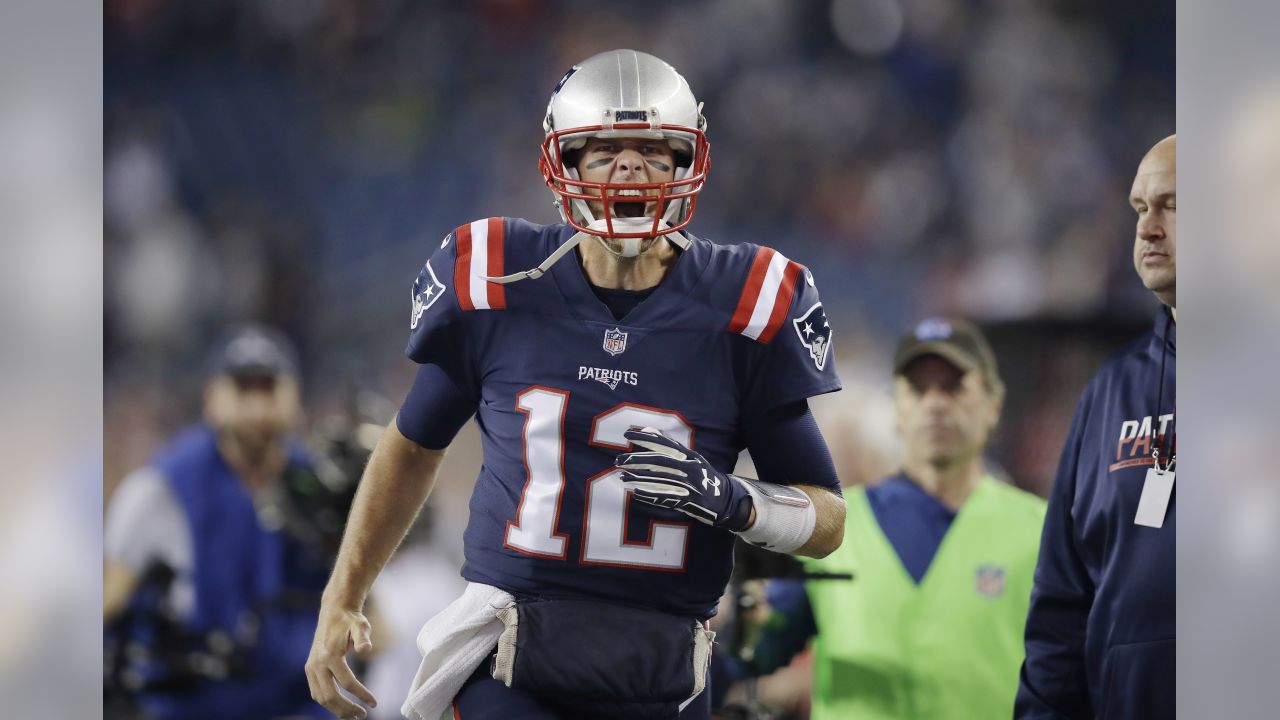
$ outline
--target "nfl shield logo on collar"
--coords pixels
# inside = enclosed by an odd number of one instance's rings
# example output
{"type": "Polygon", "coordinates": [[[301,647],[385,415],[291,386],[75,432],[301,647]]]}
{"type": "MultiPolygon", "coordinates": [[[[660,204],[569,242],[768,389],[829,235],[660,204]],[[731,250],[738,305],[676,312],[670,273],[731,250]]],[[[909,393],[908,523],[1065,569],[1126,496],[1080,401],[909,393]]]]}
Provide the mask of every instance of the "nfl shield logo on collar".
{"type": "Polygon", "coordinates": [[[619,327],[604,332],[603,349],[611,355],[615,356],[625,351],[627,341],[628,333],[621,331],[619,327]]]}
{"type": "Polygon", "coordinates": [[[976,570],[975,587],[978,593],[992,599],[999,597],[1005,588],[1005,573],[1002,567],[994,565],[979,565],[976,570]]]}

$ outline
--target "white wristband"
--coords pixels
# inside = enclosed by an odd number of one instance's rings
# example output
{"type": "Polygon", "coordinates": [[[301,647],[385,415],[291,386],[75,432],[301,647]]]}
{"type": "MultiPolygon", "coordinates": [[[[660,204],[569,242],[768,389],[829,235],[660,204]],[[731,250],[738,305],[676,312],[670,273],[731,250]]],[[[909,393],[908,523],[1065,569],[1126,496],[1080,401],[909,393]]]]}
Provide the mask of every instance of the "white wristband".
{"type": "Polygon", "coordinates": [[[755,511],[755,521],[749,528],[738,533],[745,541],[772,551],[787,554],[793,553],[809,541],[816,526],[816,508],[807,494],[795,488],[737,476],[730,476],[742,484],[752,497],[755,511]]]}

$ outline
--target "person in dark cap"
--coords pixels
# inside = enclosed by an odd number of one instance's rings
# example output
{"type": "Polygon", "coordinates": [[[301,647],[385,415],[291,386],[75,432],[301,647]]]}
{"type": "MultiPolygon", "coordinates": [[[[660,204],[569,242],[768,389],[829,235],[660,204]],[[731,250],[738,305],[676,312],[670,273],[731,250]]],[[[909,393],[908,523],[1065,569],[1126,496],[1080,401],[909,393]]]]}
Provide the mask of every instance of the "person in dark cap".
{"type": "Polygon", "coordinates": [[[295,354],[288,339],[272,328],[256,325],[239,327],[227,334],[210,358],[209,376],[204,395],[205,419],[218,435],[219,450],[250,487],[260,489],[281,472],[288,455],[285,439],[300,417],[301,409],[295,354]]]}
{"type": "Polygon", "coordinates": [[[208,357],[203,402],[205,420],[183,431],[148,463],[125,478],[109,500],[104,529],[104,620],[108,645],[129,649],[117,655],[116,678],[149,718],[229,718],[326,717],[311,699],[301,667],[305,660],[327,571],[327,561],[283,532],[277,509],[287,475],[311,467],[312,459],[292,433],[302,414],[296,355],[289,340],[272,328],[250,324],[230,331],[208,357]],[[313,596],[315,603],[295,602],[313,596]]]}
{"type": "Polygon", "coordinates": [[[765,594],[774,613],[756,650],[757,672],[769,672],[785,663],[814,635],[812,718],[1007,718],[1012,712],[1023,653],[1022,636],[1046,502],[994,478],[984,463],[984,452],[997,424],[1005,394],[994,353],[980,330],[969,321],[931,317],[903,334],[894,356],[894,397],[903,452],[902,471],[872,486],[847,490],[846,542],[829,557],[805,561],[806,569],[829,579],[772,581],[765,594]]]}

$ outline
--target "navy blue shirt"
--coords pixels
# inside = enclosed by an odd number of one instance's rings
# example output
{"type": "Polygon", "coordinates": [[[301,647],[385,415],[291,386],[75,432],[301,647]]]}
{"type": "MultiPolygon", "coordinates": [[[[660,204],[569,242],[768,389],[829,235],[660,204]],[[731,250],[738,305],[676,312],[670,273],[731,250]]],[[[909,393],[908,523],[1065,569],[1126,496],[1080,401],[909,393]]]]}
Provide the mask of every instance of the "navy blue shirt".
{"type": "MultiPolygon", "coordinates": [[[[481,279],[535,266],[574,232],[565,225],[538,226],[518,219],[491,218],[463,226],[443,240],[414,283],[408,356],[420,364],[435,366],[474,408],[485,455],[471,500],[463,577],[523,595],[595,598],[697,616],[710,616],[731,572],[734,535],[669,510],[631,502],[612,466],[616,454],[629,448],[622,434],[631,425],[651,425],[698,451],[720,470],[730,472],[747,443],[747,419],[840,388],[830,347],[831,334],[810,272],[771,249],[748,244],[725,246],[694,238],[659,286],[619,321],[592,290],[578,262],[561,261],[542,278],[501,286],[481,279]]],[[[772,481],[815,483],[799,473],[772,481]]]]}
{"type": "Polygon", "coordinates": [[[866,489],[866,497],[881,530],[895,550],[904,567],[917,584],[921,582],[945,535],[957,513],[903,474],[898,474],[866,489]]]}
{"type": "Polygon", "coordinates": [[[620,320],[651,295],[655,288],[649,288],[642,290],[630,290],[606,288],[591,285],[591,289],[598,299],[605,304],[614,318],[620,320]]]}
{"type": "Polygon", "coordinates": [[[1176,327],[1167,308],[1161,308],[1154,329],[1110,359],[1087,386],[1076,409],[1048,505],[1026,629],[1026,654],[1014,711],[1017,718],[1170,718],[1175,716],[1176,597],[1175,570],[1176,488],[1160,528],[1135,525],[1136,510],[1155,447],[1160,447],[1162,459],[1171,457],[1176,448],[1175,403],[1176,327]]]}

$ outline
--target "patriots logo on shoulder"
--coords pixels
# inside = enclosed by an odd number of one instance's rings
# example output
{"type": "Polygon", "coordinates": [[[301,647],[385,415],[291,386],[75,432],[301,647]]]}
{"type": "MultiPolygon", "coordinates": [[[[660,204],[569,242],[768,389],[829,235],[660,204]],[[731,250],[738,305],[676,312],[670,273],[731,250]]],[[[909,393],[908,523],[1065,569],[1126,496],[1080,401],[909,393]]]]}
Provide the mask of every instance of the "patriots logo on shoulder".
{"type": "Polygon", "coordinates": [[[823,371],[828,356],[832,332],[820,302],[814,305],[798,319],[793,320],[793,325],[801,342],[806,348],[819,371],[823,371]]]}
{"type": "Polygon", "coordinates": [[[411,330],[415,329],[423,313],[433,305],[444,293],[446,288],[438,279],[428,261],[414,283],[411,293],[411,317],[410,326],[411,330]]]}

